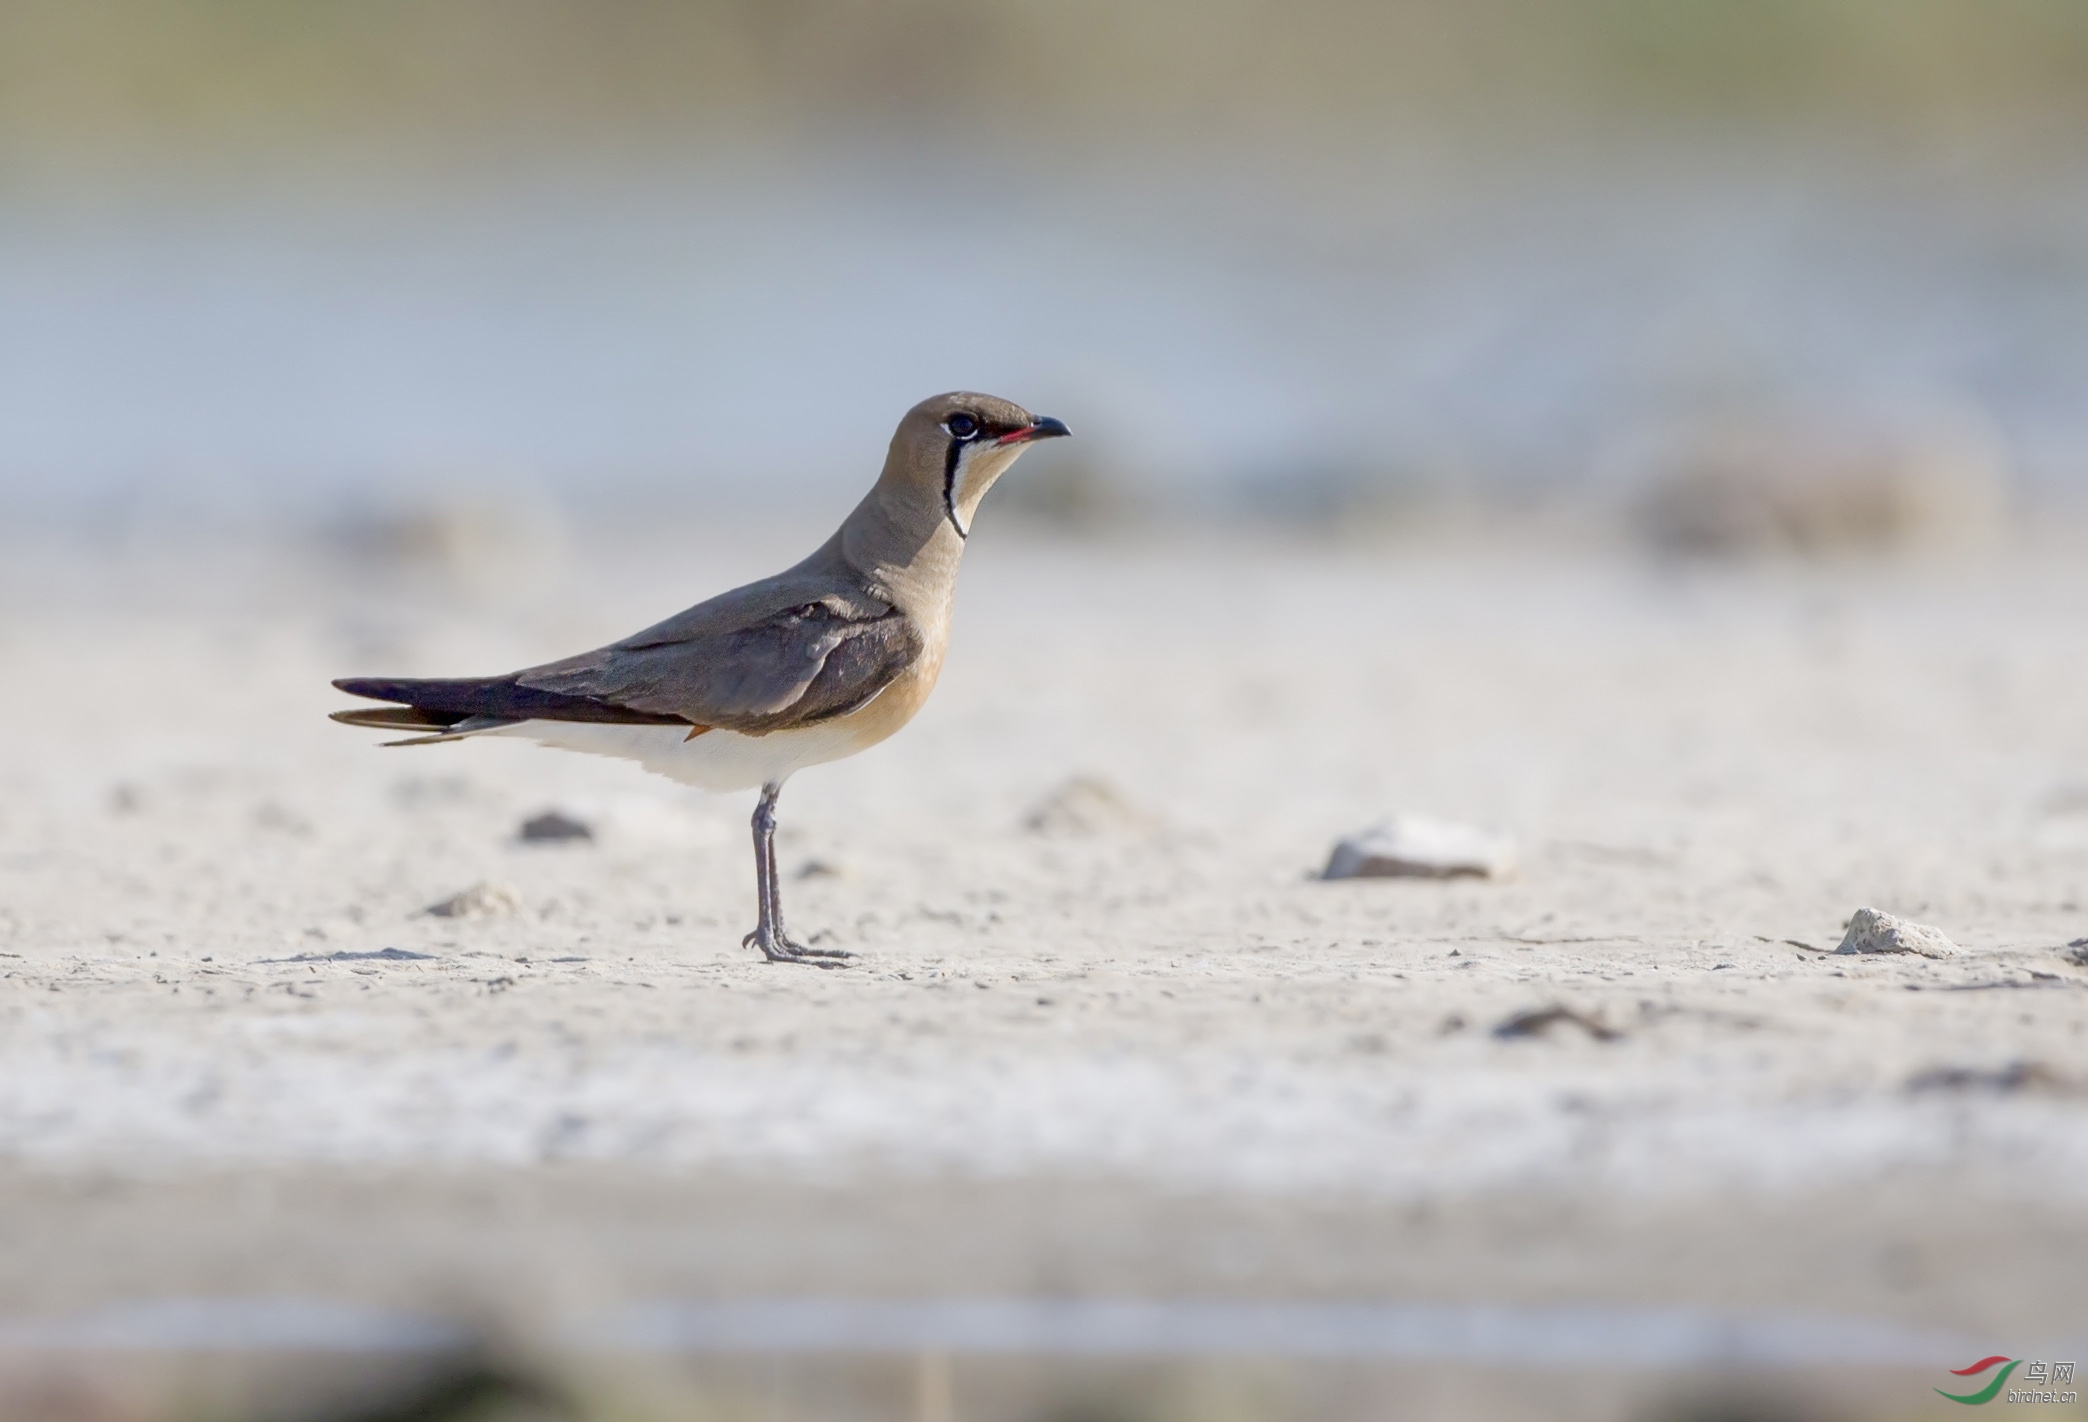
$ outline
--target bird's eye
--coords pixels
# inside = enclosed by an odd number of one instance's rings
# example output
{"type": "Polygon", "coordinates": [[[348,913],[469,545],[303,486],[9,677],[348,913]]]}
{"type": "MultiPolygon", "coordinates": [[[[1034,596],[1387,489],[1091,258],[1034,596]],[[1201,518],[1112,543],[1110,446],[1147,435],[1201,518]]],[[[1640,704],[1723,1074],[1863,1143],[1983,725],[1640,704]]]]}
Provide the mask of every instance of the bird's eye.
{"type": "Polygon", "coordinates": [[[961,440],[971,438],[978,432],[979,424],[975,417],[967,413],[960,412],[952,416],[945,424],[946,430],[953,436],[961,440]]]}

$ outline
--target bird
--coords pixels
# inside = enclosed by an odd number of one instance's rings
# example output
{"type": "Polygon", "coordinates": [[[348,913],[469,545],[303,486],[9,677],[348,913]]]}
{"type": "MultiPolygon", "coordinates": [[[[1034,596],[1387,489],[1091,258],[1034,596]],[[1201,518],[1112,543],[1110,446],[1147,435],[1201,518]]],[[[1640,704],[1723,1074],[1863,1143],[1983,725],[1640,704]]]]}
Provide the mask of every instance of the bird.
{"type": "Polygon", "coordinates": [[[772,962],[837,967],[852,953],[798,943],[786,929],[774,848],[777,802],[784,783],[798,770],[858,754],[897,733],[924,705],[944,664],[958,571],[977,508],[989,489],[1033,442],[1071,435],[1065,423],[992,396],[960,390],[924,399],[901,418],[875,484],[826,542],[804,560],[779,573],[720,594],[607,646],[500,676],[440,679],[346,677],[331,683],[342,692],[391,705],[331,712],[331,719],[353,726],[419,733],[386,746],[422,746],[488,736],[520,737],[556,748],[626,759],[685,784],[720,792],[760,789],[751,822],[757,890],[757,926],[741,941],[772,962]]]}

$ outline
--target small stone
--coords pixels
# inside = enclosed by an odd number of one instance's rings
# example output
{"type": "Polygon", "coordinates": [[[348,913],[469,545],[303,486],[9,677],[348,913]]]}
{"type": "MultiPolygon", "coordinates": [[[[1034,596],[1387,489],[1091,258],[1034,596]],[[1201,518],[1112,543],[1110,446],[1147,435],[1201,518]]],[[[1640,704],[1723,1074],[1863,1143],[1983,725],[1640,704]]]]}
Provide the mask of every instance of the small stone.
{"type": "Polygon", "coordinates": [[[813,858],[806,861],[797,869],[795,877],[801,880],[821,878],[843,878],[848,876],[844,866],[832,861],[813,858]]]}
{"type": "Polygon", "coordinates": [[[2083,1089],[2081,1084],[2042,1062],[2018,1060],[1997,1068],[1939,1067],[1918,1073],[1907,1082],[1907,1089],[1912,1092],[1988,1092],[1998,1094],[2035,1093],[2058,1095],[2079,1095],[2083,1089]]]}
{"type": "Polygon", "coordinates": [[[1146,832],[1160,827],[1158,818],[1130,802],[1110,781],[1094,776],[1073,776],[1036,805],[1023,819],[1024,828],[1039,834],[1068,837],[1093,837],[1114,832],[1146,832]]]}
{"type": "Polygon", "coordinates": [[[1504,879],[1513,877],[1518,867],[1512,839],[1477,827],[1418,816],[1399,816],[1338,841],[1321,876],[1328,881],[1364,877],[1479,878],[1504,879]]]}
{"type": "Polygon", "coordinates": [[[518,893],[509,886],[490,882],[481,882],[424,909],[427,915],[446,918],[481,918],[513,915],[523,907],[518,893]]]}
{"type": "Polygon", "coordinates": [[[2088,936],[2068,942],[2062,954],[2066,961],[2079,966],[2088,966],[2088,936]]]}
{"type": "Polygon", "coordinates": [[[1602,1022],[1599,1018],[1559,1005],[1516,1013],[1492,1028],[1494,1037],[1501,1039],[1544,1036],[1554,1027],[1570,1025],[1578,1028],[1597,1041],[1614,1041],[1622,1034],[1602,1022]]]}
{"type": "Polygon", "coordinates": [[[1960,950],[1939,930],[1866,907],[1857,909],[1849,921],[1845,936],[1835,952],[1841,954],[1886,953],[1912,953],[1931,958],[1951,957],[1960,950]]]}
{"type": "Polygon", "coordinates": [[[594,837],[592,828],[586,823],[555,810],[548,810],[525,821],[519,829],[519,839],[528,843],[549,843],[575,841],[591,841],[594,837]]]}

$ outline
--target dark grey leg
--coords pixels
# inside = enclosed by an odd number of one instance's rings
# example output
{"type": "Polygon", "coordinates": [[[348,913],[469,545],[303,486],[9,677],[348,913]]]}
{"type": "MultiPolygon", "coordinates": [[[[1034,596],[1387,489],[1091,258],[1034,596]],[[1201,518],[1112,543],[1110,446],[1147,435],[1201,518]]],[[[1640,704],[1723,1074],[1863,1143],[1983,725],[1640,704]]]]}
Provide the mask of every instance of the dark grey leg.
{"type": "Polygon", "coordinates": [[[791,940],[784,926],[774,842],[776,823],[775,808],[781,787],[780,781],[764,785],[752,819],[752,827],[757,877],[758,927],[743,940],[743,946],[759,946],[768,961],[809,963],[820,967],[833,967],[853,955],[841,950],[811,948],[791,940]]]}

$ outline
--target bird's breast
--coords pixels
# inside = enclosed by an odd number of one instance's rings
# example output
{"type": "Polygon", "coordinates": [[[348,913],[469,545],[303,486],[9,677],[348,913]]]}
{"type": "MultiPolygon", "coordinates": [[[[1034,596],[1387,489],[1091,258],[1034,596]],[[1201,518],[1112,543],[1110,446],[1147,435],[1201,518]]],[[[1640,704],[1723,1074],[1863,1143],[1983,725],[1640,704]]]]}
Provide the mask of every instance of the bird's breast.
{"type": "Polygon", "coordinates": [[[903,728],[925,704],[939,677],[947,639],[942,636],[929,637],[922,654],[865,705],[826,724],[847,730],[856,752],[875,745],[903,728]]]}

